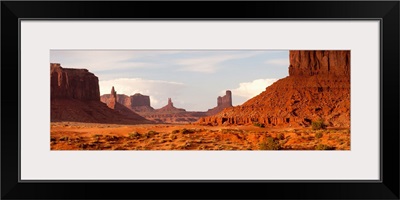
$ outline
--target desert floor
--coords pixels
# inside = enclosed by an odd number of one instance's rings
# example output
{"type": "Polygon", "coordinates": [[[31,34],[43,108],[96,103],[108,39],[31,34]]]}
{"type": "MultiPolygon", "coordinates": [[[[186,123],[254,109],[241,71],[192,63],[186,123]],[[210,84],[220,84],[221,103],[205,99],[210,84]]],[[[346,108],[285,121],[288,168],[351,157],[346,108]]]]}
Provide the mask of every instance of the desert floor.
{"type": "Polygon", "coordinates": [[[50,150],[350,150],[350,131],[347,127],[342,129],[336,128],[329,128],[322,130],[313,130],[310,128],[263,128],[251,125],[245,126],[208,126],[185,124],[164,124],[130,125],[100,124],[66,122],[55,122],[51,124],[50,150]]]}

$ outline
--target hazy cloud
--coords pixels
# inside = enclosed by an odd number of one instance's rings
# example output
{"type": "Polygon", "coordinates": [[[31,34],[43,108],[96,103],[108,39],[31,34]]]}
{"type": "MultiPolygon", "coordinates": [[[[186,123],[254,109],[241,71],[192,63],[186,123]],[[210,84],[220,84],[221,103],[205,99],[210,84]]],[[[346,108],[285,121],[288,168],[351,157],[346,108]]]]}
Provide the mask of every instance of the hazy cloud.
{"type": "Polygon", "coordinates": [[[265,61],[265,64],[274,65],[289,66],[289,59],[285,58],[283,59],[272,59],[265,61]]]}
{"type": "Polygon", "coordinates": [[[216,53],[214,54],[201,56],[194,58],[189,58],[176,60],[174,63],[180,66],[179,71],[189,71],[193,72],[212,73],[216,72],[220,67],[221,63],[232,60],[245,58],[253,56],[258,55],[263,52],[250,52],[242,53],[244,52],[240,53],[228,53],[220,54],[216,53]]]}
{"type": "Polygon", "coordinates": [[[250,82],[245,82],[239,83],[239,87],[232,90],[232,95],[237,96],[243,97],[247,99],[249,99],[259,94],[265,90],[265,88],[269,86],[279,79],[257,79],[250,82]]]}
{"type": "Polygon", "coordinates": [[[148,62],[140,61],[140,59],[147,58],[156,58],[161,55],[166,55],[179,53],[179,51],[135,51],[109,50],[105,51],[97,50],[99,51],[91,50],[51,50],[50,58],[50,62],[61,63],[61,66],[68,68],[85,68],[91,71],[101,71],[113,69],[133,69],[140,68],[157,67],[161,66],[161,63],[153,62],[148,62]]]}

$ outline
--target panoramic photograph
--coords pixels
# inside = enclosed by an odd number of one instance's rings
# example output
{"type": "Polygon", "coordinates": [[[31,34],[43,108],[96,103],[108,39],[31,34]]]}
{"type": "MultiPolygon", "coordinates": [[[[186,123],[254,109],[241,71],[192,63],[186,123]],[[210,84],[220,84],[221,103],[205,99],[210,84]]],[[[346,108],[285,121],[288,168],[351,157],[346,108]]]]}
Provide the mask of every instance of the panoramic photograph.
{"type": "Polygon", "coordinates": [[[243,150],[247,151],[316,150],[350,150],[350,50],[344,50],[105,50],[50,50],[50,111],[50,150],[89,150],[93,151],[136,150],[192,150],[199,151],[209,150],[228,151],[243,150]]]}

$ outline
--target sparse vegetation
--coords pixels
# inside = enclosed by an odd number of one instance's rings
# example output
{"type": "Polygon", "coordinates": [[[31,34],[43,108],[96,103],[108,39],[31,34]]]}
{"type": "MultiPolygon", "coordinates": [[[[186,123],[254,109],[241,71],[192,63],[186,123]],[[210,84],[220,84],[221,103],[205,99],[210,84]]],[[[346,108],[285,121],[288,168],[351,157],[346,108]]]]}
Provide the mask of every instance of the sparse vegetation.
{"type": "Polygon", "coordinates": [[[323,133],[322,132],[318,132],[314,135],[316,136],[314,137],[318,139],[323,137],[323,133]]]}
{"type": "Polygon", "coordinates": [[[183,130],[182,128],[182,132],[181,130],[182,134],[188,134],[196,132],[194,131],[196,130],[188,129],[184,128],[183,130]]]}
{"type": "Polygon", "coordinates": [[[115,141],[119,140],[119,137],[117,136],[111,135],[113,136],[107,135],[105,136],[107,141],[115,141]]]}
{"type": "Polygon", "coordinates": [[[107,128],[107,125],[101,125],[97,131],[91,124],[86,127],[82,126],[70,125],[67,129],[59,126],[51,134],[50,140],[51,150],[110,150],[114,149],[137,150],[247,150],[350,150],[350,134],[346,134],[349,128],[341,128],[329,127],[324,130],[312,130],[311,126],[307,128],[277,127],[260,128],[252,124],[248,125],[236,125],[213,127],[201,127],[197,125],[173,124],[165,124],[147,125],[142,127],[113,125],[112,129],[102,129],[107,128]]]}
{"type": "Polygon", "coordinates": [[[327,126],[326,125],[321,118],[320,120],[314,121],[312,123],[312,130],[317,130],[326,129],[327,126]]]}
{"type": "Polygon", "coordinates": [[[99,142],[101,135],[97,134],[93,135],[93,137],[95,141],[95,142],[99,142]]]}
{"type": "Polygon", "coordinates": [[[253,123],[253,125],[261,128],[264,128],[266,126],[263,124],[258,122],[254,122],[256,123],[253,123]]]}
{"type": "Polygon", "coordinates": [[[259,149],[262,150],[277,150],[281,149],[281,147],[278,140],[275,140],[275,139],[271,137],[267,137],[265,141],[260,143],[259,145],[259,149]]]}
{"type": "Polygon", "coordinates": [[[178,137],[175,135],[170,135],[170,139],[173,140],[174,140],[178,137]]]}
{"type": "Polygon", "coordinates": [[[140,138],[140,133],[136,132],[133,132],[129,134],[129,138],[132,139],[140,138]]]}
{"type": "Polygon", "coordinates": [[[315,146],[315,150],[334,150],[335,148],[331,146],[323,144],[319,144],[315,146]]]}
{"type": "Polygon", "coordinates": [[[149,130],[147,134],[151,136],[159,134],[159,133],[153,130],[150,130],[150,132],[149,130]]]}
{"type": "Polygon", "coordinates": [[[69,137],[65,136],[62,137],[58,140],[63,141],[68,141],[69,139],[69,137]]]}
{"type": "Polygon", "coordinates": [[[285,138],[284,134],[282,133],[278,133],[277,135],[277,139],[282,140],[286,139],[285,138]]]}

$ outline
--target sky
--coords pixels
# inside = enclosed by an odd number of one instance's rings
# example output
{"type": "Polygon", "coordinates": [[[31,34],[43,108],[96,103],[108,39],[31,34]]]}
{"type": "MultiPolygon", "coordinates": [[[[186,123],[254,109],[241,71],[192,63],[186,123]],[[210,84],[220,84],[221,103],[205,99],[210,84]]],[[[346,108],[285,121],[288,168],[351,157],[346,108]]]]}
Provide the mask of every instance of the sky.
{"type": "Polygon", "coordinates": [[[204,111],[217,106],[217,97],[225,95],[225,90],[231,90],[233,105],[239,105],[260,93],[277,80],[288,76],[289,58],[289,51],[255,50],[183,50],[179,51],[171,50],[50,50],[50,63],[60,63],[63,68],[87,69],[99,78],[100,95],[109,94],[113,85],[118,94],[132,95],[138,93],[150,96],[151,106],[156,109],[165,106],[170,97],[175,107],[185,109],[189,111],[204,111]]]}

